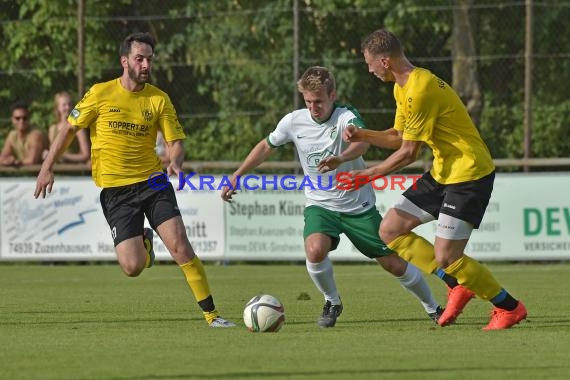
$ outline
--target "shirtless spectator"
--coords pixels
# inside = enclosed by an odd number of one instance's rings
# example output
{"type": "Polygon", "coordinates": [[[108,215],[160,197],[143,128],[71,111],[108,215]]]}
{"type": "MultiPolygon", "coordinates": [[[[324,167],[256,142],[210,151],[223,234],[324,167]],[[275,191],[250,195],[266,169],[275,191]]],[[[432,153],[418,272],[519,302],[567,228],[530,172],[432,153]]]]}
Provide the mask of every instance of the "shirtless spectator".
{"type": "Polygon", "coordinates": [[[42,152],[48,148],[48,143],[47,136],[39,129],[32,127],[29,119],[30,115],[28,105],[24,103],[16,103],[11,107],[12,113],[11,119],[14,128],[7,136],[2,150],[0,154],[0,165],[9,166],[16,166],[41,164],[42,160],[42,152]]]}

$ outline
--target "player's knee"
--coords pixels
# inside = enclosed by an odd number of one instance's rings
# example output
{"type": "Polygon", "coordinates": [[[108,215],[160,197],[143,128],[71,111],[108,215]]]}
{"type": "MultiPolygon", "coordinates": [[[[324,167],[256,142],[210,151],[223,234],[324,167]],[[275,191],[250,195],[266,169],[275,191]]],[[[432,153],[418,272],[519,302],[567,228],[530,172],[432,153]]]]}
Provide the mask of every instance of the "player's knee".
{"type": "Polygon", "coordinates": [[[129,277],[136,277],[141,274],[144,268],[144,264],[142,265],[137,264],[139,263],[127,263],[125,264],[121,264],[121,268],[124,274],[129,277]]]}
{"type": "Polygon", "coordinates": [[[395,276],[398,277],[402,276],[406,270],[407,262],[400,257],[396,253],[392,253],[392,254],[385,256],[377,258],[378,263],[382,266],[383,269],[395,276]]]}
{"type": "Polygon", "coordinates": [[[464,250],[465,246],[464,241],[459,241],[443,239],[436,236],[434,247],[435,260],[440,268],[446,268],[462,257],[464,254],[464,250]]]}
{"type": "Polygon", "coordinates": [[[438,266],[439,267],[444,269],[451,265],[452,264],[457,260],[457,258],[451,255],[444,253],[440,253],[436,252],[435,256],[435,260],[438,266]]]}
{"type": "Polygon", "coordinates": [[[306,255],[307,260],[312,263],[319,263],[323,261],[327,255],[327,251],[326,253],[321,247],[316,246],[312,245],[314,246],[307,246],[305,247],[306,255]]]}
{"type": "Polygon", "coordinates": [[[398,235],[397,235],[395,230],[388,224],[383,221],[380,225],[379,233],[380,237],[384,243],[388,244],[394,240],[398,235]]]}

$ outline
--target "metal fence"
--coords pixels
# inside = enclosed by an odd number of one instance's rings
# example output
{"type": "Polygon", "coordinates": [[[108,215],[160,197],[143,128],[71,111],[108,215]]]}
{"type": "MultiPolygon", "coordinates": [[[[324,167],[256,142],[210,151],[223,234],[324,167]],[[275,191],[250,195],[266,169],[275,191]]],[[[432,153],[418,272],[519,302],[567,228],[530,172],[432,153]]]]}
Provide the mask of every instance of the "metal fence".
{"type": "MultiPolygon", "coordinates": [[[[32,103],[34,122],[46,129],[50,122],[52,95],[61,89],[74,90],[77,97],[94,82],[109,79],[120,74],[116,50],[122,37],[133,30],[150,30],[160,37],[154,79],[172,98],[184,125],[190,134],[203,133],[194,137],[204,139],[207,125],[214,130],[226,127],[236,117],[251,127],[252,141],[261,138],[275,126],[270,121],[301,105],[294,87],[295,77],[308,66],[316,64],[326,65],[336,69],[341,94],[357,106],[368,124],[390,126],[394,111],[391,88],[368,76],[359,50],[359,41],[367,33],[382,25],[390,26],[405,42],[407,52],[414,64],[428,68],[449,82],[453,83],[457,49],[452,46],[458,20],[457,12],[463,10],[471,24],[475,44],[474,55],[462,57],[475,63],[477,83],[483,96],[480,100],[483,111],[479,116],[482,132],[497,158],[550,157],[570,157],[570,25],[570,2],[564,1],[414,1],[377,1],[344,2],[336,1],[212,1],[124,1],[122,9],[113,1],[62,1],[60,5],[71,6],[66,19],[45,20],[46,26],[58,21],[64,27],[81,28],[74,38],[85,38],[84,44],[68,40],[65,46],[51,46],[55,40],[47,40],[49,54],[54,54],[53,67],[35,67],[25,64],[34,59],[21,52],[21,60],[10,60],[9,66],[0,64],[0,142],[10,129],[9,106],[14,99],[23,98],[32,103]],[[217,92],[225,97],[222,80],[242,75],[245,70],[257,70],[261,79],[274,71],[276,80],[284,82],[269,94],[252,94],[267,98],[245,101],[239,98],[250,96],[255,76],[245,76],[242,83],[229,81],[226,86],[243,86],[235,89],[233,103],[216,99],[217,92]],[[215,37],[216,29],[235,31],[240,28],[227,25],[242,25],[264,27],[269,28],[254,39],[249,35],[226,37],[230,47],[219,44],[225,37],[215,37]],[[63,65],[56,52],[69,52],[69,64],[63,65]],[[525,135],[533,146],[536,153],[526,155],[525,135]],[[230,73],[212,75],[222,67],[230,73]],[[270,107],[263,103],[270,97],[275,98],[270,107]],[[50,84],[33,86],[34,82],[44,83],[47,76],[50,84]],[[93,46],[98,40],[105,40],[95,51],[93,46]],[[207,47],[212,51],[191,51],[207,47]],[[242,40],[244,47],[234,46],[242,40]],[[212,38],[211,44],[201,39],[212,38]],[[215,54],[218,49],[228,54],[215,54]]],[[[22,12],[24,1],[9,1],[13,7],[0,11],[3,36],[13,38],[12,29],[34,26],[33,12],[22,12]]],[[[223,149],[210,158],[196,150],[200,160],[237,160],[223,154],[230,149],[223,149]]],[[[21,46],[5,39],[2,46],[21,46]]],[[[244,152],[230,151],[242,157],[244,152]]]]}

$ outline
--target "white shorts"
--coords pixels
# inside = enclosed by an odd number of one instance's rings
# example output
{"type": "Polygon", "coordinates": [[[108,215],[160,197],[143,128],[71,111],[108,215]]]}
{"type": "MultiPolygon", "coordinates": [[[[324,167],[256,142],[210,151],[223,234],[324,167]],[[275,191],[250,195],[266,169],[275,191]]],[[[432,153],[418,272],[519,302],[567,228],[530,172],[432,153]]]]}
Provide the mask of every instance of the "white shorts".
{"type": "MultiPolygon", "coordinates": [[[[467,222],[440,212],[437,222],[436,236],[449,240],[460,240],[469,239],[473,229],[473,224],[467,222]]],[[[435,220],[434,216],[419,207],[402,195],[392,207],[401,210],[418,218],[423,224],[435,220]]]]}

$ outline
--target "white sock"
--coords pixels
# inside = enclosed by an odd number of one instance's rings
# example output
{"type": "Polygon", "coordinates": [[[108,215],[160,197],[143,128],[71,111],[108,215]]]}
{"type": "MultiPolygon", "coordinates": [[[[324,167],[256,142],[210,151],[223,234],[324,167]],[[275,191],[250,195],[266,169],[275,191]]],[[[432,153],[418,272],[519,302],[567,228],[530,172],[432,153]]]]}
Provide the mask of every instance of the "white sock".
{"type": "Polygon", "coordinates": [[[306,260],[306,265],[308,273],[314,284],[324,296],[325,301],[330,301],[332,305],[337,305],[341,304],[340,298],[338,294],[334,278],[332,262],[327,255],[324,260],[319,263],[312,263],[306,260]]]}
{"type": "Polygon", "coordinates": [[[417,267],[410,263],[408,263],[406,270],[403,276],[399,277],[396,277],[400,282],[403,287],[418,298],[427,313],[432,313],[436,311],[438,304],[433,295],[425,279],[417,267]]]}

